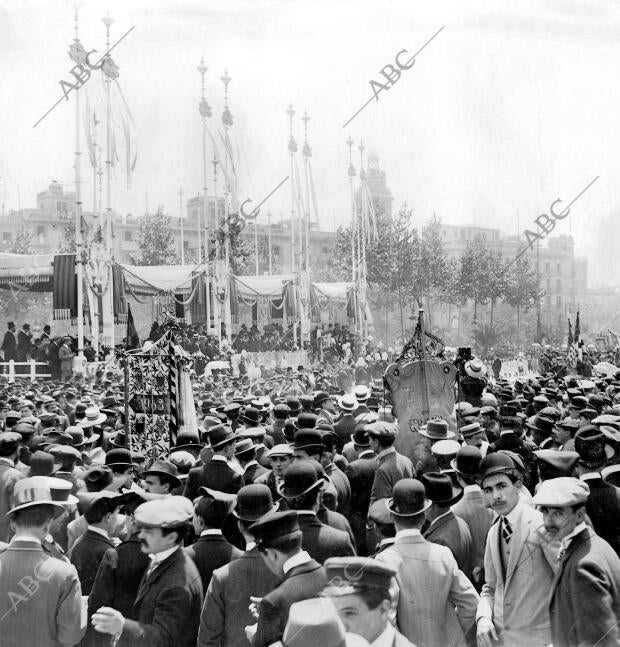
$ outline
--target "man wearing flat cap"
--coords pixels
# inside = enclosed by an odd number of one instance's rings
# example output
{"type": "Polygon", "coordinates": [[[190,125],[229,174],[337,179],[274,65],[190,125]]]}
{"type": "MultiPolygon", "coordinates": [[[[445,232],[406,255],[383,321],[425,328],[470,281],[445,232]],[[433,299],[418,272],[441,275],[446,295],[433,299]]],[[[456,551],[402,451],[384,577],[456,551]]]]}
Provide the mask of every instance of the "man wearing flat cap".
{"type": "Polygon", "coordinates": [[[317,597],[328,582],[324,568],[302,549],[302,533],[297,522],[297,511],[268,513],[250,527],[260,554],[268,568],[282,581],[274,590],[259,600],[253,599],[258,605],[258,624],[246,627],[246,634],[253,647],[267,647],[282,638],[288,617],[290,606],[297,601],[317,597]]]}
{"type": "Polygon", "coordinates": [[[347,631],[361,636],[367,640],[371,647],[379,647],[384,644],[394,647],[413,647],[412,643],[395,628],[390,621],[391,603],[391,590],[392,578],[396,576],[396,570],[378,561],[357,557],[331,558],[326,561],[325,568],[329,583],[322,594],[330,597],[347,631]]]}
{"type": "Polygon", "coordinates": [[[254,623],[255,619],[250,612],[251,598],[262,598],[275,589],[280,579],[269,569],[261,557],[250,529],[253,524],[266,514],[277,510],[268,487],[262,484],[253,484],[242,487],[238,494],[234,505],[233,514],[237,521],[239,530],[245,541],[245,552],[237,559],[214,571],[206,593],[201,616],[198,640],[198,647],[249,647],[244,627],[254,623]]]}
{"type": "Polygon", "coordinates": [[[588,483],[570,477],[562,477],[543,482],[533,500],[542,513],[545,527],[551,541],[560,541],[560,549],[557,556],[558,572],[554,581],[549,602],[552,640],[554,647],[570,647],[585,646],[610,647],[620,645],[620,560],[609,544],[598,536],[585,522],[586,512],[585,506],[589,493],[588,483]]]}
{"type": "Polygon", "coordinates": [[[134,619],[125,618],[118,610],[106,606],[99,608],[93,615],[91,621],[95,631],[118,638],[118,647],[143,647],[164,646],[195,647],[203,595],[201,577],[195,565],[182,549],[182,544],[193,515],[193,505],[184,497],[173,496],[159,500],[147,501],[136,509],[135,518],[141,529],[139,534],[143,552],[150,555],[150,564],[141,581],[133,608],[134,619]]]}

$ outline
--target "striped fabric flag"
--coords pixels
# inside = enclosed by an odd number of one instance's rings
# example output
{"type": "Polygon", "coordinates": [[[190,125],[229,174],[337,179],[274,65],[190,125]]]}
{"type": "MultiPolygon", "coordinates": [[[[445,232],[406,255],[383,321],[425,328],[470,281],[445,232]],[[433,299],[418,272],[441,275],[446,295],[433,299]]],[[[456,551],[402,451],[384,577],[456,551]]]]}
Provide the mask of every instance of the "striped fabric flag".
{"type": "Polygon", "coordinates": [[[169,439],[171,448],[175,446],[178,432],[178,368],[176,358],[175,339],[173,333],[170,331],[168,344],[169,362],[169,368],[168,379],[170,407],[169,420],[169,439]]]}

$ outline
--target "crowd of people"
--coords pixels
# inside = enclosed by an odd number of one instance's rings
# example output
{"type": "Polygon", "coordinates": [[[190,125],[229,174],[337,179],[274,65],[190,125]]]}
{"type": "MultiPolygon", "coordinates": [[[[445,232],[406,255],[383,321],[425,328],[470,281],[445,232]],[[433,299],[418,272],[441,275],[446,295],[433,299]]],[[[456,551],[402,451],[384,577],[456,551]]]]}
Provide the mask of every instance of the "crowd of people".
{"type": "Polygon", "coordinates": [[[620,644],[620,373],[605,379],[547,375],[513,381],[489,380],[478,403],[458,402],[449,420],[433,418],[417,429],[400,420],[381,379],[371,377],[344,390],[330,381],[330,373],[297,369],[268,380],[226,376],[227,389],[218,389],[219,379],[197,382],[194,388],[199,426],[180,431],[167,453],[154,459],[133,450],[125,428],[122,378],[112,371],[92,384],[56,381],[10,384],[0,375],[0,596],[3,645],[117,645],[226,647],[388,645],[509,647],[527,645],[609,647],[620,644]],[[410,456],[399,452],[401,435],[414,433],[420,441],[410,456]]]}

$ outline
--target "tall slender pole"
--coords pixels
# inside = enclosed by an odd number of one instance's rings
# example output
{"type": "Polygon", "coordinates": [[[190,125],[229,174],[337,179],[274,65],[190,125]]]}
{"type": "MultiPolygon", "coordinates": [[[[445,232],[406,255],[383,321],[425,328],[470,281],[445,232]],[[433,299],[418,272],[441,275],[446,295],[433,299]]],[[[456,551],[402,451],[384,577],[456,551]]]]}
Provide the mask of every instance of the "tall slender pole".
{"type": "MultiPolygon", "coordinates": [[[[230,164],[228,159],[230,152],[227,148],[225,152],[225,176],[227,179],[227,192],[228,198],[225,204],[225,256],[227,283],[226,289],[225,310],[225,320],[226,332],[229,340],[232,340],[232,328],[231,295],[230,284],[232,280],[232,275],[230,257],[230,230],[229,221],[231,200],[235,202],[236,207],[237,197],[234,193],[237,187],[231,187],[228,179],[230,175],[228,172],[230,164]]],[[[225,104],[222,116],[222,121],[225,131],[225,140],[227,144],[229,140],[228,132],[233,123],[233,117],[228,105],[228,86],[231,80],[226,69],[224,75],[221,79],[224,85],[224,92],[225,104]]]]}
{"type": "MultiPolygon", "coordinates": [[[[106,257],[108,262],[105,266],[107,273],[106,289],[102,299],[103,308],[104,336],[106,342],[112,349],[115,343],[114,335],[113,294],[113,275],[112,264],[113,252],[112,229],[112,179],[111,175],[112,167],[112,135],[111,112],[111,81],[118,76],[118,71],[109,54],[103,60],[103,68],[106,87],[106,224],[105,241],[107,253],[106,257]]],[[[110,50],[110,28],[114,21],[108,14],[102,20],[106,28],[106,51],[110,50]]]]}
{"type": "Polygon", "coordinates": [[[273,273],[272,260],[272,251],[271,226],[271,222],[272,214],[269,210],[267,214],[268,220],[268,263],[269,273],[270,277],[273,273]]]}
{"type": "Polygon", "coordinates": [[[185,266],[185,256],[184,233],[184,225],[183,202],[183,190],[181,186],[178,191],[179,199],[179,211],[180,229],[181,257],[181,264],[185,266]]]}
{"type": "Polygon", "coordinates": [[[199,263],[203,259],[208,262],[209,258],[208,212],[207,199],[207,166],[206,143],[207,130],[206,129],[206,119],[211,116],[212,112],[210,107],[205,98],[205,75],[208,69],[204,64],[203,57],[200,64],[197,69],[201,76],[201,100],[199,104],[199,112],[201,117],[202,127],[202,152],[203,174],[203,196],[201,214],[198,221],[198,247],[199,251],[198,258],[199,263]],[[204,253],[202,253],[201,244],[201,227],[204,226],[204,253]]]}
{"type": "Polygon", "coordinates": [[[257,222],[254,218],[254,237],[255,259],[255,275],[259,277],[259,259],[258,238],[258,231],[257,222]]]}
{"type": "Polygon", "coordinates": [[[200,65],[196,68],[200,74],[200,85],[202,92],[198,110],[202,124],[202,207],[198,216],[198,262],[209,258],[208,243],[205,239],[205,252],[203,255],[202,244],[202,231],[203,223],[206,228],[207,216],[207,117],[211,117],[211,109],[205,98],[205,75],[208,69],[205,65],[205,60],[201,57],[200,65]]]}
{"type": "MultiPolygon", "coordinates": [[[[298,272],[299,266],[299,256],[296,252],[295,219],[296,210],[295,207],[295,189],[296,185],[294,157],[298,149],[297,144],[293,136],[293,118],[295,111],[290,104],[287,113],[289,120],[289,141],[288,148],[290,156],[291,197],[291,273],[296,276],[297,310],[299,315],[300,304],[299,303],[299,289],[300,289],[298,272]]],[[[293,338],[294,346],[297,347],[297,319],[293,316],[293,338]]],[[[300,247],[301,250],[301,241],[299,241],[300,247]]]]}
{"type": "Polygon", "coordinates": [[[346,143],[348,148],[349,162],[348,171],[350,195],[351,221],[351,261],[353,289],[354,329],[356,333],[358,329],[358,296],[357,273],[356,242],[356,232],[357,226],[355,196],[353,182],[356,172],[355,168],[352,163],[352,147],[354,143],[350,136],[346,143]]]}
{"type": "MultiPolygon", "coordinates": [[[[216,152],[215,150],[214,153],[212,162],[213,168],[213,180],[214,190],[213,190],[215,205],[215,212],[214,225],[216,229],[220,226],[219,209],[217,189],[217,168],[218,164],[216,152]]],[[[214,296],[213,301],[213,317],[214,325],[217,329],[218,341],[218,345],[221,345],[221,330],[218,299],[214,296]]],[[[209,288],[207,294],[207,324],[210,328],[211,316],[210,312],[211,302],[211,285],[213,277],[211,270],[211,265],[207,264],[209,271],[209,288]]]]}
{"type": "Polygon", "coordinates": [[[367,335],[365,309],[366,311],[366,293],[367,279],[366,256],[367,226],[367,215],[364,210],[364,205],[365,201],[364,196],[364,186],[366,182],[366,172],[364,168],[364,162],[363,155],[365,148],[363,141],[360,141],[359,149],[360,153],[360,184],[361,188],[360,197],[360,205],[358,229],[358,251],[360,278],[360,291],[359,312],[360,332],[364,339],[367,335]]]}
{"type": "Polygon", "coordinates": [[[306,271],[310,272],[310,161],[312,154],[312,150],[308,143],[307,134],[307,128],[310,118],[305,111],[302,120],[304,123],[304,145],[302,150],[304,159],[305,191],[305,229],[304,266],[306,271]]]}
{"type": "MultiPolygon", "coordinates": [[[[81,148],[80,125],[80,91],[76,88],[75,115],[75,161],[74,165],[76,201],[75,218],[76,273],[77,277],[77,320],[78,358],[83,362],[84,354],[84,305],[83,282],[83,266],[82,211],[81,188],[81,148]]],[[[75,45],[79,45],[78,24],[78,13],[76,9],[74,18],[75,24],[75,45]]]]}

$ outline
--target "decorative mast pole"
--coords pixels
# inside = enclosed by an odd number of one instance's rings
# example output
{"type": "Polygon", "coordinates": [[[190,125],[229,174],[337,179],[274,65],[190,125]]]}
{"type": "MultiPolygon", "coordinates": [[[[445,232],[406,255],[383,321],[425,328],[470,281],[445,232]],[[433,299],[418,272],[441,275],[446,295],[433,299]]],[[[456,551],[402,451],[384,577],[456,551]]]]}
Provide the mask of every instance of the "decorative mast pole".
{"type": "MultiPolygon", "coordinates": [[[[78,355],[80,362],[80,371],[83,367],[84,355],[84,318],[83,267],[82,203],[81,196],[81,148],[80,125],[80,95],[79,88],[76,88],[75,115],[75,160],[74,165],[76,201],[75,220],[76,273],[77,277],[77,321],[78,355]]],[[[78,12],[76,8],[74,16],[74,24],[75,34],[74,43],[76,52],[81,48],[78,31],[78,12]]]]}
{"type": "MultiPolygon", "coordinates": [[[[226,333],[230,341],[232,338],[231,289],[230,291],[231,279],[230,246],[230,229],[229,225],[230,209],[231,200],[234,201],[234,210],[238,208],[236,195],[232,194],[235,187],[230,186],[228,170],[229,168],[229,162],[228,157],[231,153],[228,149],[225,152],[225,174],[227,183],[226,188],[227,196],[225,214],[225,252],[226,274],[227,285],[226,286],[225,313],[225,321],[226,333]]],[[[221,79],[224,85],[224,98],[225,104],[222,116],[222,122],[224,126],[225,134],[225,141],[228,142],[228,133],[229,129],[233,124],[233,116],[228,105],[228,86],[232,78],[228,76],[227,68],[225,70],[224,75],[221,79]]]]}
{"type": "MultiPolygon", "coordinates": [[[[299,313],[299,289],[298,270],[300,266],[298,255],[296,252],[295,227],[295,176],[294,157],[298,149],[297,144],[293,136],[293,118],[295,111],[290,103],[287,113],[289,120],[289,139],[288,148],[290,156],[291,197],[291,271],[293,275],[297,275],[297,280],[293,279],[296,286],[297,296],[296,300],[298,313],[299,313]]],[[[293,337],[294,347],[297,348],[297,319],[293,315],[293,337]]],[[[301,240],[299,242],[301,251],[301,240]]]]}
{"type": "MultiPolygon", "coordinates": [[[[111,87],[112,81],[118,78],[118,68],[108,53],[103,59],[102,66],[106,87],[106,198],[105,263],[100,266],[107,271],[107,279],[102,297],[103,310],[102,314],[104,331],[102,342],[113,349],[115,341],[114,336],[113,291],[113,273],[112,266],[113,252],[112,229],[112,185],[111,176],[112,162],[111,87]]],[[[101,19],[106,28],[106,51],[110,50],[110,28],[114,21],[108,14],[101,19]]],[[[102,280],[101,285],[105,285],[102,280]]]]}
{"type": "Polygon", "coordinates": [[[354,324],[354,330],[358,332],[358,296],[357,273],[357,263],[356,246],[357,224],[355,198],[353,180],[356,175],[356,170],[352,163],[352,147],[354,142],[349,135],[346,144],[348,148],[349,162],[348,171],[350,194],[351,220],[351,265],[352,269],[354,324]]]}
{"type": "Polygon", "coordinates": [[[308,143],[307,132],[307,128],[310,118],[305,110],[302,120],[304,123],[304,145],[302,149],[304,160],[305,182],[305,224],[304,267],[306,271],[310,272],[310,186],[309,175],[310,159],[312,155],[312,150],[308,143]]]}
{"type": "Polygon", "coordinates": [[[296,142],[293,136],[293,119],[295,112],[291,103],[286,113],[289,118],[289,138],[288,149],[290,156],[291,197],[291,271],[294,275],[296,271],[296,252],[295,229],[295,193],[294,156],[298,149],[296,142]]]}
{"type": "Polygon", "coordinates": [[[180,232],[181,254],[181,264],[185,265],[184,237],[184,228],[183,205],[183,190],[181,186],[178,191],[179,199],[179,206],[180,232]]]}
{"type": "MultiPolygon", "coordinates": [[[[212,270],[213,266],[209,261],[207,265],[209,272],[208,276],[209,280],[209,286],[207,296],[207,323],[208,329],[211,325],[210,320],[210,313],[211,297],[210,292],[212,291],[214,295],[213,302],[213,307],[214,311],[213,315],[214,325],[217,329],[218,343],[219,348],[221,345],[221,340],[220,309],[219,302],[215,294],[215,289],[212,290],[213,273],[212,270]]],[[[215,208],[215,214],[214,221],[216,229],[220,226],[220,220],[217,187],[217,169],[218,163],[215,149],[212,162],[213,168],[213,176],[215,208]]]]}
{"type": "Polygon", "coordinates": [[[201,99],[199,103],[199,113],[201,117],[202,127],[202,151],[203,173],[203,195],[202,208],[198,220],[198,263],[202,260],[208,261],[209,257],[208,218],[207,195],[207,166],[206,143],[206,119],[211,117],[212,113],[211,109],[205,97],[205,74],[208,69],[204,63],[204,58],[201,58],[201,62],[197,69],[201,76],[201,99]],[[201,229],[204,224],[205,230],[204,255],[202,251],[201,240],[202,233],[201,229]]]}
{"type": "Polygon", "coordinates": [[[366,261],[367,223],[367,215],[364,211],[364,187],[367,176],[364,167],[364,162],[363,155],[365,148],[361,140],[359,145],[360,157],[360,181],[361,185],[360,198],[360,207],[358,229],[358,257],[360,260],[359,268],[360,278],[360,298],[358,304],[360,334],[365,338],[367,333],[366,326],[365,312],[366,304],[366,288],[367,274],[366,261]]]}

